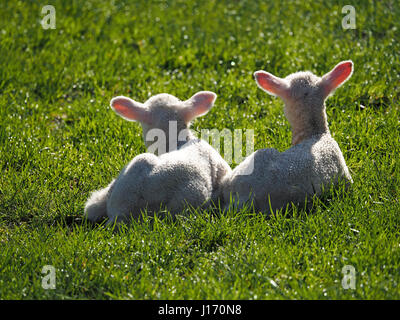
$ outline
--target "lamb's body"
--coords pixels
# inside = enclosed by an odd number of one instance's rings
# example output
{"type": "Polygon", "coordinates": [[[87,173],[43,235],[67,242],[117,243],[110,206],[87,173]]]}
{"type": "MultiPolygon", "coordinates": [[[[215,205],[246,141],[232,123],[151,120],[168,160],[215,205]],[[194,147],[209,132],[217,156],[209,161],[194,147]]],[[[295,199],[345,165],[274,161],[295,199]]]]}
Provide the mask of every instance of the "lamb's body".
{"type": "Polygon", "coordinates": [[[290,75],[284,79],[276,77],[264,71],[259,71],[255,73],[257,84],[264,90],[283,99],[285,103],[284,112],[292,127],[292,147],[286,151],[281,153],[274,149],[263,149],[257,151],[247,158],[225,177],[222,185],[224,203],[228,205],[231,197],[237,207],[252,203],[256,210],[268,211],[281,208],[291,203],[301,203],[315,195],[319,195],[323,189],[335,184],[341,179],[345,181],[353,182],[341,151],[337,143],[331,136],[328,126],[324,101],[334,90],[350,77],[353,65],[350,60],[339,64],[329,73],[320,78],[309,72],[300,72],[290,75]]]}
{"type": "Polygon", "coordinates": [[[330,134],[318,135],[304,141],[281,153],[274,149],[262,149],[258,150],[248,157],[232,171],[232,173],[226,176],[223,183],[224,187],[224,199],[228,201],[231,194],[237,206],[241,207],[246,203],[252,203],[256,209],[267,212],[281,208],[292,202],[298,204],[315,194],[320,194],[324,187],[337,183],[338,179],[352,180],[339,147],[330,134]],[[250,175],[242,174],[248,167],[252,160],[254,169],[250,175]]]}
{"type": "Polygon", "coordinates": [[[222,178],[230,169],[224,161],[218,161],[221,157],[209,144],[202,140],[192,139],[178,150],[163,154],[158,157],[152,154],[148,153],[137,156],[123,169],[115,182],[107,204],[107,214],[110,220],[125,220],[130,215],[137,218],[145,208],[150,212],[155,212],[159,210],[161,204],[173,214],[181,212],[187,204],[194,207],[206,206],[210,200],[216,200],[216,193],[222,178]]]}
{"type": "Polygon", "coordinates": [[[213,105],[216,95],[210,92],[200,92],[187,101],[181,101],[171,95],[161,94],[151,98],[143,105],[128,98],[121,97],[114,98],[111,102],[113,109],[124,118],[130,120],[138,120],[142,123],[146,147],[150,146],[147,138],[153,139],[153,132],[165,134],[166,138],[163,150],[157,150],[159,155],[147,153],[136,156],[106,188],[93,192],[85,207],[85,216],[92,221],[97,221],[108,216],[110,223],[122,221],[126,221],[131,217],[137,219],[144,210],[151,214],[165,207],[172,214],[180,213],[188,204],[192,207],[206,206],[217,199],[221,182],[224,176],[231,171],[230,167],[217,151],[212,148],[207,142],[197,139],[189,130],[190,121],[194,118],[207,112],[213,105]],[[170,125],[170,121],[175,125],[177,137],[170,137],[173,133],[170,125]],[[184,133],[183,140],[180,133],[184,133]]]}

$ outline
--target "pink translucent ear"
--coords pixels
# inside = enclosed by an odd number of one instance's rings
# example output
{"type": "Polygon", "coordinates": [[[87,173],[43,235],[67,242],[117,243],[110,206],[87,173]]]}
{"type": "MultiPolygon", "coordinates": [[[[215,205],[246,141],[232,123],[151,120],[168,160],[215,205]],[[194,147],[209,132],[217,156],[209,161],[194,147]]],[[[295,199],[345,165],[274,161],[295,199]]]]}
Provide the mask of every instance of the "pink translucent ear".
{"type": "Polygon", "coordinates": [[[194,95],[189,99],[185,101],[186,107],[182,110],[184,121],[188,122],[199,116],[206,114],[212,107],[215,101],[217,96],[215,93],[208,91],[200,91],[194,95]]]}
{"type": "Polygon", "coordinates": [[[150,117],[150,112],[145,108],[143,104],[135,101],[129,98],[123,96],[119,96],[112,99],[110,103],[111,108],[119,115],[123,118],[129,121],[138,121],[143,122],[149,124],[151,120],[150,117]]]}
{"type": "Polygon", "coordinates": [[[353,62],[349,60],[350,61],[345,61],[341,62],[334,67],[331,71],[323,76],[321,81],[321,85],[325,96],[327,96],[349,79],[353,72],[353,62]]]}
{"type": "Polygon", "coordinates": [[[285,80],[275,76],[267,72],[261,70],[255,72],[254,75],[257,85],[263,90],[270,94],[281,97],[282,98],[287,98],[289,95],[289,86],[287,82],[285,80]]]}

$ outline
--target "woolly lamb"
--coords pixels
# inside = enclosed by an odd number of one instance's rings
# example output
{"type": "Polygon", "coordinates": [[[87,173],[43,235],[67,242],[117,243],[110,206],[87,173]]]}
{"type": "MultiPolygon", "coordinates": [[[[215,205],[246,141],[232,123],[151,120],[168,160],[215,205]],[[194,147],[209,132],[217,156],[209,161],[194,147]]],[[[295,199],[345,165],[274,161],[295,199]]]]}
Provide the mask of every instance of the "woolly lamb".
{"type": "Polygon", "coordinates": [[[194,207],[205,205],[215,200],[223,176],[232,170],[222,158],[207,142],[197,139],[189,129],[190,121],[199,116],[207,113],[213,105],[217,95],[207,91],[203,91],[196,94],[186,101],[181,101],[170,94],[160,94],[152,97],[143,104],[122,96],[111,99],[111,108],[123,118],[130,121],[139,121],[142,125],[146,147],[150,147],[150,140],[154,139],[153,134],[165,134],[166,150],[158,150],[158,156],[148,153],[138,155],[122,170],[118,177],[104,189],[93,192],[85,206],[85,215],[89,220],[94,222],[108,216],[108,224],[128,220],[130,216],[137,219],[143,209],[153,212],[160,210],[161,206],[165,206],[173,214],[182,211],[187,203],[194,207]],[[175,128],[175,132],[171,132],[171,128],[175,128]],[[176,134],[179,134],[177,142],[176,134]]]}
{"type": "Polygon", "coordinates": [[[281,208],[291,203],[298,204],[322,192],[324,186],[328,187],[331,183],[337,184],[339,179],[352,183],[352,179],[338,144],[331,136],[328,126],[324,100],[350,77],[353,71],[353,61],[345,61],[340,63],[331,71],[320,78],[309,72],[300,72],[292,74],[283,79],[263,71],[257,71],[254,75],[258,86],[269,94],[279,96],[285,103],[284,113],[290,123],[292,130],[292,147],[286,151],[281,153],[274,149],[264,149],[258,150],[248,157],[223,179],[223,194],[224,202],[229,204],[230,196],[234,201],[236,206],[240,208],[245,204],[253,203],[255,209],[268,212],[281,208]],[[253,166],[252,172],[247,174],[249,166],[253,166]]]}

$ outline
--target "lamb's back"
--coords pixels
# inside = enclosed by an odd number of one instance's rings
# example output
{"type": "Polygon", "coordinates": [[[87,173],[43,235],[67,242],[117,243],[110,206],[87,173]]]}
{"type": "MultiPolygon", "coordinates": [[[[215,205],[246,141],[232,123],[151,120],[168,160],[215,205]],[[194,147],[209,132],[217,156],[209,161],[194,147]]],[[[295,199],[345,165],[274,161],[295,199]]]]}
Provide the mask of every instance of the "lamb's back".
{"type": "Polygon", "coordinates": [[[233,170],[232,174],[227,177],[224,182],[225,187],[224,194],[225,201],[229,200],[229,193],[236,194],[243,198],[248,198],[252,200],[255,207],[260,210],[268,210],[271,204],[272,209],[277,209],[291,202],[297,203],[304,202],[305,198],[321,192],[323,187],[336,182],[340,178],[352,181],[339,147],[335,140],[328,134],[324,134],[309,139],[281,153],[274,149],[260,149],[255,152],[233,170]],[[248,174],[241,174],[252,164],[253,170],[248,174]]]}
{"type": "Polygon", "coordinates": [[[150,211],[158,211],[163,204],[174,214],[182,210],[187,203],[194,207],[200,206],[212,198],[216,187],[216,180],[220,179],[221,172],[227,170],[226,166],[230,169],[226,162],[220,162],[220,156],[214,149],[205,142],[200,140],[189,141],[182,149],[163,154],[159,157],[148,153],[140,155],[134,158],[129,165],[124,168],[117,179],[114,189],[109,201],[110,205],[111,216],[117,215],[122,212],[135,215],[139,214],[141,209],[146,208],[150,211]]]}
{"type": "Polygon", "coordinates": [[[336,184],[341,179],[351,181],[351,177],[349,173],[341,151],[336,141],[328,134],[323,134],[304,141],[282,153],[277,156],[275,160],[270,163],[266,169],[268,173],[269,179],[267,179],[265,191],[270,195],[275,208],[281,207],[291,202],[296,203],[304,202],[306,198],[310,198],[315,194],[320,195],[324,188],[328,188],[332,184],[336,184]]]}

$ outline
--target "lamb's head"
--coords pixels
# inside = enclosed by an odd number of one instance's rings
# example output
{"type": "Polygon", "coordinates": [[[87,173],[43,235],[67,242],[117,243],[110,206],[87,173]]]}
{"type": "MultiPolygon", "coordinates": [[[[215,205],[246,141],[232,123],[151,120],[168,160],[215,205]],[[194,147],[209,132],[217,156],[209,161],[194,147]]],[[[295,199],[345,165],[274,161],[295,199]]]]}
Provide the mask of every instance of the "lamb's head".
{"type": "Polygon", "coordinates": [[[165,148],[160,149],[157,149],[159,155],[164,152],[173,151],[181,144],[194,137],[189,130],[191,120],[197,117],[206,114],[212,107],[216,98],[216,94],[208,91],[200,91],[187,100],[182,101],[171,95],[163,93],[149,98],[144,104],[123,96],[119,96],[112,99],[110,104],[113,110],[120,116],[129,121],[139,121],[142,125],[145,144],[147,148],[164,134],[165,148]],[[166,150],[161,152],[162,149],[166,150]]]}
{"type": "Polygon", "coordinates": [[[336,88],[340,86],[349,79],[353,71],[353,65],[352,61],[343,61],[337,65],[328,73],[321,77],[319,77],[308,71],[304,72],[298,72],[290,75],[285,78],[280,78],[264,71],[258,71],[254,73],[255,79],[259,87],[268,93],[282,98],[285,104],[284,112],[292,127],[293,132],[292,143],[296,144],[307,138],[311,135],[329,132],[326,116],[325,106],[324,102],[328,96],[332,94],[336,88]]]}

